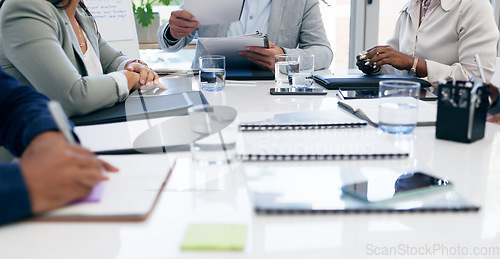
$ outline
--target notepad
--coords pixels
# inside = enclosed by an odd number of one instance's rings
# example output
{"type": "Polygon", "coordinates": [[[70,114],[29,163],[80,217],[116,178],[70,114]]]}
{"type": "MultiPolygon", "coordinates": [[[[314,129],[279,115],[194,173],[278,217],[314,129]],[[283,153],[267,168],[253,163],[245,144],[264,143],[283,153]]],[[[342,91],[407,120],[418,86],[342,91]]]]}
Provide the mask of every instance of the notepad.
{"type": "MultiPolygon", "coordinates": [[[[361,109],[373,122],[378,123],[379,121],[379,99],[378,98],[374,99],[363,99],[343,100],[341,101],[348,104],[355,109],[361,109]]],[[[418,104],[417,123],[423,123],[436,122],[437,114],[437,104],[434,102],[430,102],[418,100],[418,104]]]]}
{"type": "Polygon", "coordinates": [[[286,130],[324,129],[362,127],[368,125],[364,121],[336,109],[331,110],[313,111],[279,113],[271,112],[249,113],[240,114],[239,116],[241,121],[240,128],[243,131],[263,131],[286,130]]]}
{"type": "Polygon", "coordinates": [[[75,203],[39,216],[32,220],[54,221],[67,220],[85,221],[90,220],[94,221],[99,220],[111,221],[118,220],[134,221],[143,220],[148,216],[153,209],[157,199],[161,193],[175,163],[169,160],[167,155],[162,154],[158,155],[137,155],[103,156],[98,157],[121,169],[116,173],[107,173],[109,180],[105,181],[104,186],[99,202],[93,202],[75,203]]]}
{"type": "Polygon", "coordinates": [[[291,166],[256,167],[250,166],[245,168],[246,180],[253,206],[255,211],[260,214],[316,213],[385,212],[396,211],[400,212],[471,211],[477,211],[480,207],[469,202],[463,198],[452,188],[441,192],[427,193],[423,195],[388,202],[374,203],[364,202],[342,192],[341,186],[367,180],[391,177],[395,179],[401,174],[407,172],[405,168],[393,168],[385,166],[304,166],[291,166]]]}
{"type": "Polygon", "coordinates": [[[404,158],[408,157],[410,150],[406,150],[402,147],[397,146],[395,136],[371,129],[358,128],[354,128],[348,131],[332,129],[292,131],[282,131],[246,132],[242,133],[243,137],[243,144],[238,146],[238,153],[243,161],[293,161],[316,160],[341,160],[364,159],[381,159],[404,158]]]}
{"type": "Polygon", "coordinates": [[[202,37],[198,39],[198,43],[202,46],[199,46],[205,50],[207,54],[212,55],[220,55],[225,56],[226,64],[226,68],[235,67],[245,67],[252,66],[252,63],[243,58],[239,53],[239,51],[245,51],[247,46],[268,47],[268,41],[266,35],[254,34],[250,34],[246,35],[231,37],[202,37]]]}
{"type": "Polygon", "coordinates": [[[234,224],[190,224],[183,239],[181,247],[182,250],[243,250],[246,242],[247,229],[246,225],[234,224]]]}

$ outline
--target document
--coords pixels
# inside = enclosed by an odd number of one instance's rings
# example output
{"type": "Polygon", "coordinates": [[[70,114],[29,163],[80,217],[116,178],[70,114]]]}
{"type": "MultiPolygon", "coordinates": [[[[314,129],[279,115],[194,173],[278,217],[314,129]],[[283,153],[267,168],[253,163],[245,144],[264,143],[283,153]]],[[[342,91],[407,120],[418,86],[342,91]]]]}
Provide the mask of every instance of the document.
{"type": "Polygon", "coordinates": [[[376,131],[369,128],[353,128],[348,130],[344,129],[298,130],[292,131],[261,131],[243,132],[243,145],[238,145],[238,152],[244,161],[264,161],[287,160],[293,161],[316,160],[374,159],[384,159],[407,158],[411,150],[407,147],[397,146],[393,136],[376,131]]]}
{"type": "Polygon", "coordinates": [[[218,37],[212,38],[204,37],[197,39],[202,48],[204,48],[207,54],[214,55],[220,55],[225,56],[226,60],[226,67],[241,67],[248,66],[252,63],[243,58],[238,52],[241,51],[245,51],[247,46],[268,47],[268,41],[267,36],[257,33],[240,36],[230,37],[218,37]]]}
{"type": "Polygon", "coordinates": [[[239,20],[243,8],[244,0],[209,0],[211,1],[203,0],[184,0],[183,9],[189,12],[194,15],[201,25],[214,24],[227,24],[239,20]]]}
{"type": "MultiPolygon", "coordinates": [[[[349,104],[352,108],[357,109],[361,109],[373,122],[378,124],[379,120],[379,101],[378,97],[373,99],[360,99],[346,100],[342,100],[342,102],[349,104]]],[[[431,102],[423,101],[419,100],[418,104],[418,108],[417,121],[419,123],[436,122],[437,114],[437,102],[431,102]]]]}
{"type": "Polygon", "coordinates": [[[83,147],[85,147],[94,152],[102,154],[122,154],[145,153],[160,153],[166,151],[185,151],[189,149],[189,143],[198,137],[195,135],[191,134],[190,124],[188,116],[172,117],[158,118],[146,120],[137,120],[125,122],[103,124],[97,125],[75,127],[75,131],[78,136],[83,147]]]}
{"type": "Polygon", "coordinates": [[[157,155],[134,155],[112,156],[100,156],[99,158],[112,164],[121,170],[116,173],[105,173],[110,179],[102,182],[102,193],[99,201],[95,202],[89,202],[77,203],[46,213],[34,219],[47,220],[143,220],[149,215],[170,174],[175,162],[168,159],[167,155],[163,154],[157,155]]]}

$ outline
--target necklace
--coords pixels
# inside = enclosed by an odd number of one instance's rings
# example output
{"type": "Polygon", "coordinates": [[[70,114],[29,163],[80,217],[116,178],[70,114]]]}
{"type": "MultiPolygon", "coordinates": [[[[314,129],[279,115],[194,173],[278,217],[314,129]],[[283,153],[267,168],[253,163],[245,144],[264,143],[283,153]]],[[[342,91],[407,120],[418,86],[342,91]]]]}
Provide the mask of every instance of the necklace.
{"type": "Polygon", "coordinates": [[[421,23],[424,19],[429,7],[431,3],[431,0],[422,0],[421,11],[421,17],[420,21],[421,23]]]}

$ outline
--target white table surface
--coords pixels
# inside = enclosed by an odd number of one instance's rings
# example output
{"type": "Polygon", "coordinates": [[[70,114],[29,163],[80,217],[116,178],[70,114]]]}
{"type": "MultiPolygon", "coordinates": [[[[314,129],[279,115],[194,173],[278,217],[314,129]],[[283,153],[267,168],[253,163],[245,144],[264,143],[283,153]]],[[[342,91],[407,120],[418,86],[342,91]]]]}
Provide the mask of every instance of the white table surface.
{"type": "MultiPolygon", "coordinates": [[[[151,216],[143,222],[57,223],[22,222],[0,227],[0,258],[65,258],[247,258],[428,258],[500,258],[500,163],[496,160],[500,155],[500,126],[488,123],[485,138],[470,145],[434,139],[435,127],[418,127],[411,135],[402,137],[411,153],[410,159],[375,161],[342,161],[259,163],[241,164],[235,168],[221,167],[211,170],[193,165],[188,152],[171,153],[172,160],[177,158],[177,165],[173,174],[151,216]],[[481,207],[480,212],[440,213],[401,213],[261,216],[253,213],[246,187],[243,170],[247,165],[264,167],[286,165],[303,167],[306,171],[317,166],[329,166],[333,167],[358,165],[403,166],[411,164],[429,169],[433,174],[450,179],[460,194],[481,207]],[[188,252],[179,250],[185,230],[190,223],[242,223],[248,226],[247,243],[243,252],[188,252]]],[[[210,103],[234,106],[239,113],[265,111],[307,111],[333,109],[338,105],[334,90],[326,96],[269,96],[269,89],[275,82],[256,82],[228,82],[224,91],[213,93],[204,93],[210,103]]],[[[378,129],[367,127],[366,132],[374,131],[379,134],[378,129]]]]}

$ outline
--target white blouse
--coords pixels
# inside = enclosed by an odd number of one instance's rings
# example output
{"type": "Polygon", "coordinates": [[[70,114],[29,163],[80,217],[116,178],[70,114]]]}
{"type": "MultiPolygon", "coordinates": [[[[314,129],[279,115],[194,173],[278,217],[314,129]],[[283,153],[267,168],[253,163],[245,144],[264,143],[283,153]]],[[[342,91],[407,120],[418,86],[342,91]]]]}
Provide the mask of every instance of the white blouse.
{"type": "MultiPolygon", "coordinates": [[[[427,65],[428,81],[435,85],[439,79],[469,80],[474,75],[479,74],[473,58],[475,54],[479,54],[487,80],[491,79],[494,71],[497,53],[497,43],[499,35],[498,29],[495,23],[492,6],[488,0],[433,0],[420,26],[419,21],[421,0],[410,0],[402,10],[393,35],[387,44],[399,51],[411,56],[415,56],[426,61],[427,65]]],[[[400,71],[389,65],[384,65],[380,72],[386,74],[408,74],[406,70],[400,71]]]]}
{"type": "MultiPolygon", "coordinates": [[[[85,32],[83,32],[86,41],[87,47],[87,51],[83,55],[85,66],[87,70],[88,76],[94,76],[103,75],[102,65],[98,56],[90,41],[89,41],[85,32]]],[[[125,75],[120,72],[113,72],[108,74],[115,80],[117,86],[118,100],[119,102],[124,101],[128,97],[129,93],[128,85],[128,81],[125,75]]],[[[123,61],[118,68],[118,70],[123,70],[127,61],[123,61]]]]}

